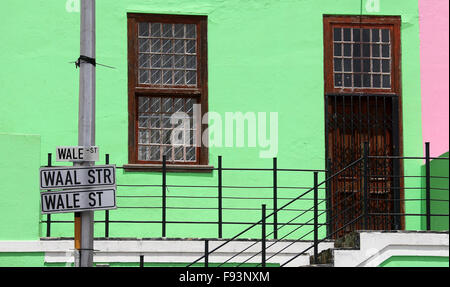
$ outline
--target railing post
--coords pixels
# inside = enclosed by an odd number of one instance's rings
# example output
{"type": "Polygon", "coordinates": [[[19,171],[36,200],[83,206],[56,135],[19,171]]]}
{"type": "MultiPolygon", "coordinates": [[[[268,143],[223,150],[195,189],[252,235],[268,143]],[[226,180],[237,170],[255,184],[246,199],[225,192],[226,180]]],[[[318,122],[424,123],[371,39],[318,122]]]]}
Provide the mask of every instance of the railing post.
{"type": "Polygon", "coordinates": [[[144,266],[144,255],[140,255],[140,268],[143,268],[144,266]]]}
{"type": "Polygon", "coordinates": [[[331,183],[329,179],[330,178],[332,174],[331,164],[331,160],[329,157],[327,160],[327,165],[326,180],[327,178],[326,185],[326,199],[327,197],[326,204],[326,212],[327,220],[326,218],[327,224],[327,236],[331,234],[332,232],[332,221],[331,223],[332,216],[332,212],[331,193],[331,183]]]}
{"type": "Polygon", "coordinates": [[[262,244],[261,254],[262,258],[262,267],[266,267],[266,206],[264,203],[262,206],[262,234],[261,238],[262,244]]]}
{"type": "Polygon", "coordinates": [[[363,220],[363,225],[364,223],[363,229],[368,230],[368,219],[369,212],[368,207],[368,187],[369,167],[368,162],[369,146],[368,142],[364,142],[363,153],[363,213],[364,211],[363,220]]]}
{"type": "Polygon", "coordinates": [[[314,228],[314,263],[318,265],[318,185],[318,172],[314,172],[314,228]]]}
{"type": "Polygon", "coordinates": [[[222,230],[222,219],[223,221],[222,214],[222,156],[218,156],[218,238],[222,238],[223,235],[222,230]]]}
{"type": "Polygon", "coordinates": [[[205,240],[205,267],[208,267],[209,263],[209,240],[205,240]]]}
{"type": "MultiPolygon", "coordinates": [[[[109,236],[109,210],[105,210],[105,238],[108,238],[109,236]]],[[[108,165],[109,165],[110,161],[110,156],[109,154],[105,154],[105,164],[108,165]]]]}
{"type": "Polygon", "coordinates": [[[426,230],[431,230],[431,202],[430,181],[430,143],[426,141],[425,146],[425,162],[426,182],[426,230]]]}
{"type": "Polygon", "coordinates": [[[163,155],[162,175],[162,237],[166,237],[166,155],[163,155]]]}
{"type": "Polygon", "coordinates": [[[277,157],[273,158],[273,235],[274,239],[277,239],[278,238],[277,217],[277,209],[278,211],[277,204],[277,157]]]}
{"type": "MultiPolygon", "coordinates": [[[[46,237],[50,237],[51,235],[51,214],[47,214],[46,231],[46,237]]],[[[52,153],[48,153],[48,162],[47,166],[50,167],[52,166],[52,153]]]]}

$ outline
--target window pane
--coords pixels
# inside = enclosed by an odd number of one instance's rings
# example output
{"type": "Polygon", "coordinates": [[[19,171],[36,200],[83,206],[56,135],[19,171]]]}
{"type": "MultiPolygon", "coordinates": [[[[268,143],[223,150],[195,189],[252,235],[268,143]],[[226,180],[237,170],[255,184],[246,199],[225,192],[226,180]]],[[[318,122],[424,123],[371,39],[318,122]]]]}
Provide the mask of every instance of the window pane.
{"type": "Polygon", "coordinates": [[[351,72],[352,70],[352,60],[348,58],[345,58],[344,61],[344,71],[347,72],[351,72]]]}
{"type": "Polygon", "coordinates": [[[360,42],[361,40],[361,30],[359,29],[353,29],[353,41],[356,42],[360,42]]]}
{"type": "Polygon", "coordinates": [[[344,41],[351,41],[351,29],[349,28],[344,28],[343,31],[344,41]]]}
{"type": "Polygon", "coordinates": [[[341,29],[339,28],[334,28],[333,31],[333,40],[336,41],[341,41],[341,29]]]}
{"type": "Polygon", "coordinates": [[[389,42],[390,40],[390,31],[387,29],[383,29],[382,32],[382,42],[389,42]]]}
{"type": "Polygon", "coordinates": [[[334,83],[335,87],[342,87],[342,74],[335,74],[335,79],[334,83]]]}
{"type": "Polygon", "coordinates": [[[352,87],[352,75],[347,73],[345,74],[344,75],[344,87],[352,87]]]}
{"type": "Polygon", "coordinates": [[[373,83],[373,87],[376,88],[380,88],[381,86],[381,76],[378,74],[374,74],[372,79],[373,83]]]}
{"type": "Polygon", "coordinates": [[[342,71],[342,59],[340,58],[335,58],[334,61],[334,71],[342,71]]]}
{"type": "Polygon", "coordinates": [[[380,30],[378,29],[372,29],[372,42],[379,42],[380,40],[380,30]]]}
{"type": "Polygon", "coordinates": [[[390,84],[391,79],[390,75],[383,75],[382,80],[383,78],[383,88],[390,88],[391,86],[391,82],[390,84]]]}
{"type": "Polygon", "coordinates": [[[342,56],[342,44],[334,44],[334,56],[342,56]]]}
{"type": "Polygon", "coordinates": [[[166,85],[182,86],[186,85],[197,86],[197,71],[187,72],[187,70],[197,70],[197,29],[195,24],[186,24],[178,23],[174,24],[166,23],[153,23],[143,22],[138,24],[139,43],[138,66],[142,69],[149,69],[148,73],[143,71],[139,73],[139,84],[166,85]]]}

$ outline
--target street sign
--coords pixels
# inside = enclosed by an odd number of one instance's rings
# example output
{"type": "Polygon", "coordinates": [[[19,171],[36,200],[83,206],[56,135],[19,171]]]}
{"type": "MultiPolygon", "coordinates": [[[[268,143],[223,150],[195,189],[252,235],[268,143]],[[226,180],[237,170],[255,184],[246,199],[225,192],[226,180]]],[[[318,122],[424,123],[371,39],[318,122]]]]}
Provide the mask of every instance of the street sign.
{"type": "Polygon", "coordinates": [[[98,165],[96,166],[61,167],[46,167],[40,168],[40,190],[75,188],[115,186],[116,182],[115,173],[116,175],[115,165],[98,165]]]}
{"type": "Polygon", "coordinates": [[[41,192],[41,213],[44,214],[78,212],[87,211],[116,209],[116,195],[115,197],[116,189],[114,188],[105,188],[103,189],[70,190],[67,191],[41,192]]]}
{"type": "Polygon", "coordinates": [[[56,148],[56,162],[72,162],[99,161],[99,150],[97,146],[89,147],[75,146],[77,147],[69,146],[61,146],[56,148]]]}

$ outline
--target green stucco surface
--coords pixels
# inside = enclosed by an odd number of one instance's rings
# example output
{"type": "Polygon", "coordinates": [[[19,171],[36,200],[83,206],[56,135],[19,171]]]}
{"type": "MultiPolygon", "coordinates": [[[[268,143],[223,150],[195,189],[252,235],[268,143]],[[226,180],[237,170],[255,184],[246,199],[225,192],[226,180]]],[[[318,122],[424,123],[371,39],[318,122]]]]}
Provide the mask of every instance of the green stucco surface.
{"type": "Polygon", "coordinates": [[[378,266],[380,267],[449,267],[449,257],[425,256],[393,256],[388,259],[378,266]]]}
{"type": "MultiPolygon", "coordinates": [[[[360,14],[360,1],[347,0],[336,3],[332,1],[151,1],[128,0],[124,1],[97,1],[97,62],[113,66],[117,69],[97,68],[97,89],[96,141],[102,155],[108,152],[111,156],[111,162],[120,166],[127,163],[127,47],[126,12],[208,15],[208,28],[209,110],[224,116],[225,112],[278,112],[278,167],[284,168],[324,169],[325,163],[323,64],[323,29],[322,20],[324,14],[360,14]]],[[[71,62],[79,55],[79,13],[68,13],[64,1],[42,1],[6,0],[0,15],[2,22],[0,29],[8,44],[1,47],[0,65],[9,68],[1,70],[0,101],[0,132],[40,134],[41,138],[41,164],[46,164],[47,154],[60,145],[77,145],[78,81],[79,72],[71,62]]],[[[404,154],[422,156],[420,125],[419,36],[417,0],[398,1],[384,1],[377,15],[401,15],[403,124],[404,154]]],[[[259,148],[229,148],[210,147],[210,164],[217,166],[217,156],[222,154],[225,167],[272,167],[272,159],[259,159],[259,148]]],[[[260,173],[228,171],[224,176],[224,185],[272,186],[272,176],[260,173]]],[[[160,228],[155,224],[112,224],[110,236],[126,236],[147,237],[160,236],[160,228]]],[[[193,237],[216,236],[217,227],[205,225],[172,225],[168,227],[168,237],[193,237]]],[[[169,174],[167,184],[202,185],[216,185],[217,179],[215,172],[209,174],[169,174]]],[[[161,184],[160,173],[147,173],[125,172],[119,169],[118,184],[161,184]]],[[[111,212],[111,220],[124,219],[159,220],[161,215],[158,209],[121,210],[111,212]]],[[[312,173],[287,173],[279,173],[279,186],[312,186],[312,173]]],[[[189,219],[195,221],[216,216],[216,210],[171,210],[167,220],[189,219]]],[[[251,207],[256,209],[245,214],[249,221],[259,220],[261,203],[266,203],[270,209],[271,200],[231,201],[223,203],[231,207],[251,207]]],[[[126,199],[122,198],[117,201],[119,206],[139,205],[160,206],[160,200],[155,198],[126,199]]],[[[216,190],[182,190],[169,187],[169,195],[181,195],[216,196],[216,190]]],[[[52,230],[52,236],[69,236],[73,233],[71,224],[61,224],[52,230]]],[[[120,191],[129,194],[160,194],[160,188],[126,189],[120,191]]],[[[272,193],[270,189],[245,190],[245,196],[270,198],[272,193]]],[[[224,221],[235,221],[243,216],[242,212],[230,210],[224,214],[224,221]]],[[[216,200],[191,200],[192,206],[216,206],[216,200]]],[[[404,174],[417,174],[420,163],[407,163],[404,174]]],[[[279,197],[294,197],[300,194],[298,190],[280,189],[279,197]]],[[[230,236],[243,228],[233,225],[224,227],[224,236],[230,236]]],[[[420,219],[413,218],[407,221],[407,227],[413,229],[420,225],[420,219]]],[[[243,195],[241,189],[227,189],[223,196],[243,195]]],[[[418,186],[421,182],[409,177],[405,185],[418,186]]],[[[279,214],[279,222],[290,219],[291,215],[287,212],[279,214]]],[[[61,220],[72,220],[72,214],[53,216],[61,220]]],[[[169,199],[168,206],[177,206],[181,199],[169,199]]],[[[420,207],[411,203],[406,208],[408,212],[420,207]]],[[[104,230],[99,222],[96,235],[101,236],[104,230]]],[[[291,208],[304,209],[306,200],[291,208]]],[[[311,218],[311,213],[306,213],[302,220],[311,218]]],[[[260,231],[256,231],[246,237],[256,236],[260,231]]],[[[95,216],[102,220],[104,215],[99,213],[95,216]]]]}
{"type": "MultiPolygon", "coordinates": [[[[351,0],[331,1],[327,0],[281,1],[258,0],[150,1],[137,0],[117,1],[97,0],[97,62],[116,67],[112,69],[99,66],[97,70],[96,105],[96,143],[100,148],[102,165],[105,152],[111,154],[111,163],[120,166],[128,163],[127,50],[127,12],[199,15],[208,15],[208,64],[209,110],[224,116],[226,112],[278,112],[278,168],[325,169],[323,49],[323,14],[355,15],[360,13],[360,1],[351,0]]],[[[80,14],[66,11],[66,1],[54,0],[4,0],[0,15],[0,33],[7,42],[0,49],[0,134],[39,134],[40,143],[32,143],[29,152],[38,157],[30,161],[17,155],[23,155],[20,148],[1,155],[10,164],[0,166],[4,170],[15,164],[24,165],[28,177],[21,182],[29,187],[21,194],[20,202],[29,208],[19,215],[25,223],[12,226],[14,232],[0,235],[0,239],[22,240],[36,237],[37,222],[36,215],[39,211],[38,167],[47,164],[47,153],[55,153],[55,147],[77,145],[78,84],[79,72],[72,63],[79,57],[79,36],[80,14]]],[[[401,15],[403,148],[404,155],[422,156],[419,57],[419,36],[417,0],[382,1],[381,11],[367,15],[401,15]]],[[[259,221],[261,214],[260,208],[263,203],[270,209],[272,192],[271,188],[245,189],[230,188],[223,191],[225,196],[244,196],[269,199],[248,201],[226,199],[223,205],[231,208],[250,207],[252,211],[228,210],[224,212],[224,221],[259,221]]],[[[272,168],[272,158],[259,158],[260,148],[243,148],[209,147],[210,165],[217,166],[217,156],[223,155],[223,167],[272,168]]],[[[110,212],[110,220],[161,220],[161,201],[157,198],[118,198],[118,207],[145,206],[154,208],[129,209],[124,208],[110,212]]],[[[111,223],[110,237],[161,237],[160,224],[111,223]]],[[[223,185],[250,186],[272,186],[271,173],[226,171],[223,176],[223,185]]],[[[167,227],[167,237],[217,237],[217,226],[205,224],[172,224],[167,227]]],[[[217,172],[207,174],[169,173],[167,180],[168,185],[217,185],[217,172]]],[[[117,174],[119,184],[161,184],[161,174],[156,172],[127,172],[119,168],[117,174]]],[[[217,221],[217,210],[168,210],[167,220],[217,221]]],[[[288,187],[297,186],[310,188],[314,180],[311,172],[279,172],[277,185],[288,187]]],[[[168,206],[216,207],[217,199],[168,198],[168,206]]],[[[216,196],[217,189],[169,187],[168,196],[216,196]]],[[[11,191],[18,179],[12,175],[7,184],[0,185],[0,194],[9,200],[0,202],[12,209],[19,200],[11,191]]],[[[117,195],[160,195],[160,188],[154,187],[130,188],[120,187],[117,195]]],[[[73,223],[52,224],[52,236],[73,237],[73,223]]],[[[405,175],[419,175],[421,162],[405,162],[405,175]]],[[[278,189],[279,198],[296,198],[304,189],[278,189]]],[[[245,227],[237,225],[225,225],[223,237],[231,237],[245,227]]],[[[420,229],[421,218],[407,218],[406,225],[408,229],[420,229]]],[[[278,221],[285,222],[299,214],[287,211],[279,214],[278,221]]],[[[73,221],[73,214],[52,215],[52,220],[73,221]]],[[[405,211],[414,213],[421,208],[420,203],[409,202],[405,211]]],[[[406,178],[405,186],[421,186],[420,178],[406,178]]],[[[296,209],[310,208],[311,201],[301,201],[289,208],[296,209]]],[[[104,236],[104,223],[95,223],[95,236],[104,236]]],[[[293,238],[312,230],[308,225],[289,236],[293,238]]],[[[256,228],[242,237],[260,237],[260,229],[256,228]]],[[[16,144],[0,140],[1,150],[16,144]]],[[[292,228],[286,227],[279,231],[279,238],[288,233],[292,228]]],[[[308,211],[299,221],[306,222],[313,216],[308,211]]],[[[95,220],[104,220],[104,212],[96,212],[95,220]]],[[[40,226],[40,235],[45,236],[45,225],[40,226]]],[[[323,198],[325,192],[321,189],[318,196],[323,198]]],[[[407,194],[405,198],[417,198],[412,194],[407,194]]],[[[288,201],[280,199],[278,207],[288,201]]],[[[303,239],[313,238],[311,233],[303,239]]]]}
{"type": "Polygon", "coordinates": [[[39,202],[40,198],[39,193],[39,170],[38,170],[40,159],[40,136],[32,135],[4,134],[0,133],[0,193],[1,197],[0,204],[0,240],[35,240],[39,238],[39,225],[40,207],[39,202]]]}
{"type": "MultiPolygon", "coordinates": [[[[442,159],[450,157],[448,152],[443,154],[438,159],[431,160],[430,165],[430,197],[431,201],[430,206],[431,215],[436,215],[431,217],[431,230],[449,230],[449,217],[448,219],[449,210],[449,159],[442,159]],[[446,215],[448,216],[441,216],[446,215]]],[[[426,186],[425,178],[422,178],[422,184],[423,188],[421,197],[426,198],[425,188],[426,186]]],[[[426,230],[426,217],[422,217],[422,228],[426,230]]],[[[426,215],[426,205],[424,200],[422,206],[422,213],[426,215]]],[[[425,164],[422,167],[422,176],[425,176],[425,164]]]]}
{"type": "Polygon", "coordinates": [[[0,253],[0,267],[42,267],[44,260],[44,252],[24,253],[23,252],[13,253],[7,252],[9,253],[0,253]]]}

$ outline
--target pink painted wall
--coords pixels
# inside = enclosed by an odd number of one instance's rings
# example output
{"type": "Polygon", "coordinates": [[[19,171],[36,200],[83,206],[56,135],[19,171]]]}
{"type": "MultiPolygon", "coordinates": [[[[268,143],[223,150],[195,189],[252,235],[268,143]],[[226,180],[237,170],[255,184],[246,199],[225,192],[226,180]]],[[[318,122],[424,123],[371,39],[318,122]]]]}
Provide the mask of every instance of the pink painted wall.
{"type": "Polygon", "coordinates": [[[422,106],[422,126],[423,142],[429,141],[431,149],[431,156],[439,156],[444,153],[449,151],[449,0],[419,0],[420,47],[421,61],[421,84],[422,106]]]}

